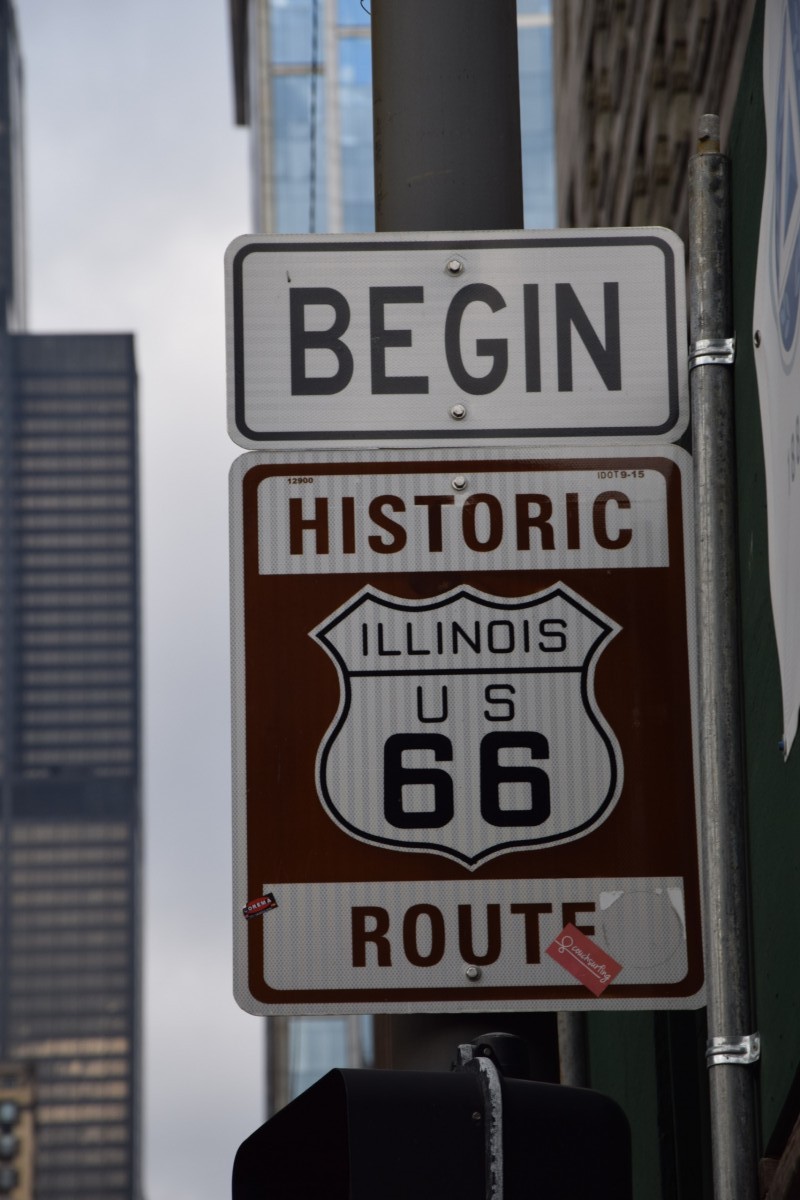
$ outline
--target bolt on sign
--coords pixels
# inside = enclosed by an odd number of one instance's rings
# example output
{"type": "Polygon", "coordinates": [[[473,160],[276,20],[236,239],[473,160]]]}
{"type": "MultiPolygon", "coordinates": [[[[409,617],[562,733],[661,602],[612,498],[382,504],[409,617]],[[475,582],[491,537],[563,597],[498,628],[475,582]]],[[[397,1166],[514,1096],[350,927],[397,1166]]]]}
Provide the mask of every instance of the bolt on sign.
{"type": "Polygon", "coordinates": [[[330,240],[322,236],[240,237],[226,253],[226,287],[229,433],[244,448],[279,448],[339,445],[432,445],[501,444],[542,439],[579,442],[588,437],[620,442],[676,441],[688,424],[688,387],[686,375],[684,252],[680,238],[664,228],[532,232],[368,234],[330,240]]]}
{"type": "Polygon", "coordinates": [[[679,448],[511,451],[308,451],[296,457],[265,452],[240,457],[231,472],[234,749],[235,992],[240,1005],[255,1013],[694,1007],[703,1002],[694,740],[693,577],[690,459],[679,448]]]}

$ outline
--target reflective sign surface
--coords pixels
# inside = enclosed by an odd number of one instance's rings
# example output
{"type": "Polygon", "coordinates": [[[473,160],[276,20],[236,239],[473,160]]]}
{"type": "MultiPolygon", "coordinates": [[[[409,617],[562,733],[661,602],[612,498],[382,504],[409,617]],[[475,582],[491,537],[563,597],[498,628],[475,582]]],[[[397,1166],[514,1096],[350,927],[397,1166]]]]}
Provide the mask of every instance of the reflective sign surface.
{"type": "Polygon", "coordinates": [[[676,234],[660,227],[519,232],[371,234],[344,237],[250,236],[235,239],[226,253],[228,426],[231,438],[245,448],[346,445],[458,445],[600,438],[612,443],[678,439],[688,423],[684,248],[676,234]]]}
{"type": "Polygon", "coordinates": [[[392,451],[243,456],[232,470],[234,722],[235,981],[238,1001],[252,1012],[379,1011],[538,1008],[695,1006],[703,1002],[693,737],[693,638],[690,459],[679,449],[662,450],[539,452],[534,460],[507,451],[452,454],[392,451]],[[607,960],[616,970],[598,989],[580,981],[607,960]],[[565,927],[571,930],[571,958],[563,954],[565,927]]]}

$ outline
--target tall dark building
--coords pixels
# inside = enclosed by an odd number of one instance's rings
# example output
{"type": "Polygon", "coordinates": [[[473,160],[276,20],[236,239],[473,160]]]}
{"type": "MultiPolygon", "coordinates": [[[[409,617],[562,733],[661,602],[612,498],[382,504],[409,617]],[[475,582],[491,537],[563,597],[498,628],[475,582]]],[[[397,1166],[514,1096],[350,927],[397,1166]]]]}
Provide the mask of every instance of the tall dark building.
{"type": "Polygon", "coordinates": [[[24,1064],[35,1080],[34,1187],[35,1200],[140,1200],[140,767],[136,385],[133,339],[130,335],[41,335],[24,332],[21,106],[21,67],[12,0],[0,0],[0,441],[0,1060],[24,1064]]]}

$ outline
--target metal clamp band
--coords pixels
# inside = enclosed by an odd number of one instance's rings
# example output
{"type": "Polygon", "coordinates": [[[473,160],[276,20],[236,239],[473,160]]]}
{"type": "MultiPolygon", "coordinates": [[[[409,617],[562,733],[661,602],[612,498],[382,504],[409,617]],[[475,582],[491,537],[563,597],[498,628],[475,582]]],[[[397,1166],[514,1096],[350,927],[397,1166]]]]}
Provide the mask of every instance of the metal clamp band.
{"type": "Polygon", "coordinates": [[[475,1052],[475,1047],[470,1043],[458,1045],[456,1071],[478,1073],[484,1102],[485,1200],[503,1200],[504,1182],[503,1153],[503,1113],[501,1075],[491,1058],[475,1052]]]}
{"type": "Polygon", "coordinates": [[[700,339],[691,345],[689,349],[689,370],[705,365],[733,365],[735,358],[735,337],[725,339],[713,338],[700,339]]]}
{"type": "Polygon", "coordinates": [[[707,1067],[725,1064],[750,1065],[758,1061],[760,1057],[760,1034],[755,1033],[738,1038],[715,1037],[708,1040],[706,1050],[707,1067]]]}

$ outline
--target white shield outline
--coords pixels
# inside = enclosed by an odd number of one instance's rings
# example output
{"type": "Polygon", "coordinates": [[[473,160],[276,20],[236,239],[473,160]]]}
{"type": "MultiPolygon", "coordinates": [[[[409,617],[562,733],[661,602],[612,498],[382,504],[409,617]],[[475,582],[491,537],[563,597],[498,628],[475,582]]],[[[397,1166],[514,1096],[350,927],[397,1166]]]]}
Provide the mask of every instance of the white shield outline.
{"type": "Polygon", "coordinates": [[[599,655],[622,627],[561,581],[541,592],[522,597],[511,598],[487,594],[464,584],[431,600],[409,600],[385,593],[367,584],[308,634],[323,648],[335,664],[340,682],[340,700],[338,710],[319,746],[316,762],[317,793],[329,816],[350,835],[360,841],[401,851],[438,853],[457,860],[471,870],[491,858],[503,853],[549,847],[576,840],[588,834],[608,818],[619,798],[624,777],[622,754],[615,734],[600,709],[594,691],[594,674],[599,655]],[[411,615],[444,610],[463,599],[487,610],[523,613],[539,608],[558,597],[597,630],[579,662],[569,667],[497,668],[493,671],[465,670],[462,674],[578,675],[582,708],[607,756],[608,777],[600,796],[591,802],[591,814],[572,828],[540,836],[519,837],[494,843],[472,853],[434,841],[415,841],[373,833],[348,819],[332,793],[328,777],[330,755],[350,715],[353,699],[352,678],[359,676],[408,676],[415,678],[423,674],[452,675],[452,670],[444,668],[429,672],[412,670],[353,671],[330,636],[368,605],[411,615]]]}

